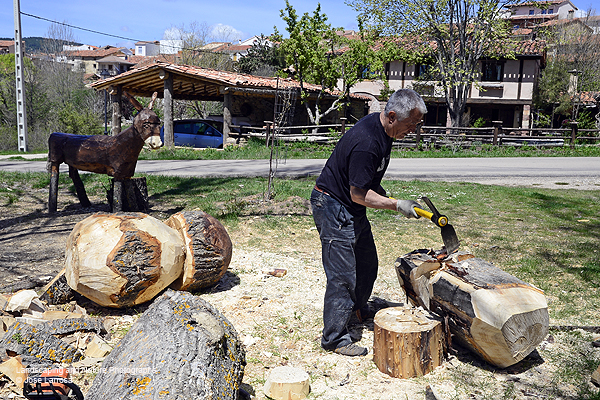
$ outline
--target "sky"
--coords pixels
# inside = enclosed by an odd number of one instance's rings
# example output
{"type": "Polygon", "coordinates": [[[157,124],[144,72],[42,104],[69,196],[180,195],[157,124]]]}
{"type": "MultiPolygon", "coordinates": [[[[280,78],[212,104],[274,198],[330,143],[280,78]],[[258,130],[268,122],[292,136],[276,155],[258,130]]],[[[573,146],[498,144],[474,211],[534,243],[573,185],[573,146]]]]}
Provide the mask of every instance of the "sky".
{"type": "MultiPolygon", "coordinates": [[[[22,37],[40,36],[48,38],[49,27],[53,24],[47,20],[55,21],[132,40],[108,36],[72,28],[73,37],[77,42],[97,46],[111,45],[132,47],[136,41],[151,41],[163,39],[165,31],[183,26],[188,27],[193,23],[204,25],[215,31],[214,37],[219,38],[219,32],[228,32],[229,41],[242,40],[261,34],[267,35],[274,32],[274,25],[285,37],[285,24],[280,16],[280,10],[285,8],[285,0],[262,0],[258,1],[238,0],[207,1],[203,0],[133,0],[110,2],[79,0],[20,0],[22,37]],[[29,14],[46,19],[43,20],[22,14],[29,14]]],[[[326,14],[331,26],[357,30],[356,17],[357,13],[342,0],[303,0],[289,2],[296,10],[297,14],[312,13],[320,2],[322,12],[326,14]]],[[[14,11],[8,0],[3,0],[4,6],[0,11],[0,37],[10,38],[14,37],[14,11]]]]}

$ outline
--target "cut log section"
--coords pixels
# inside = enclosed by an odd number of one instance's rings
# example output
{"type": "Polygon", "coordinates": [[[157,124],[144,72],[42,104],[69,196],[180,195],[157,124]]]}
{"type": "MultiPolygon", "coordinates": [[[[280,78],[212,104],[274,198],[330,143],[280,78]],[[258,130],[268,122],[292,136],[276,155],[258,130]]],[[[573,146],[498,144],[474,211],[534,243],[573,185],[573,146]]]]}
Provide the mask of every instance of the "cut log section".
{"type": "Polygon", "coordinates": [[[232,324],[215,308],[201,298],[186,292],[178,292],[167,289],[144,313],[107,357],[86,396],[86,400],[127,399],[236,399],[246,362],[244,348],[232,324]]]}
{"type": "Polygon", "coordinates": [[[128,212],[147,212],[149,209],[148,193],[146,179],[145,177],[136,177],[118,181],[115,186],[115,178],[111,179],[111,185],[107,192],[107,197],[108,203],[112,212],[117,212],[121,211],[128,212]]]}
{"type": "Polygon", "coordinates": [[[549,328],[549,318],[546,299],[542,290],[530,285],[503,271],[486,261],[467,253],[456,253],[449,259],[439,261],[426,250],[417,250],[396,260],[396,269],[401,284],[410,298],[427,309],[437,314],[448,318],[448,325],[455,338],[491,364],[503,368],[516,364],[532,352],[539,343],[547,336],[549,328]]]}
{"type": "Polygon", "coordinates": [[[308,395],[310,391],[310,379],[308,373],[301,369],[285,366],[281,366],[273,369],[265,383],[263,391],[267,397],[276,400],[298,400],[305,399],[308,395]]]}
{"type": "Polygon", "coordinates": [[[446,343],[442,321],[430,313],[420,308],[411,308],[393,307],[380,310],[374,318],[374,334],[373,359],[380,371],[397,378],[408,378],[422,376],[430,372],[435,368],[441,365],[446,356],[446,343]]]}
{"type": "Polygon", "coordinates": [[[164,223],[179,232],[185,244],[186,255],[182,274],[170,287],[176,290],[184,290],[193,292],[216,284],[227,271],[232,255],[232,243],[224,226],[215,218],[201,211],[188,211],[175,214],[164,223]]]}
{"type": "Polygon", "coordinates": [[[65,277],[69,286],[79,293],[100,305],[110,307],[127,307],[151,300],[181,275],[185,256],[183,242],[179,233],[157,219],[142,213],[125,213],[111,214],[97,213],[79,222],[74,228],[67,240],[65,277]]]}

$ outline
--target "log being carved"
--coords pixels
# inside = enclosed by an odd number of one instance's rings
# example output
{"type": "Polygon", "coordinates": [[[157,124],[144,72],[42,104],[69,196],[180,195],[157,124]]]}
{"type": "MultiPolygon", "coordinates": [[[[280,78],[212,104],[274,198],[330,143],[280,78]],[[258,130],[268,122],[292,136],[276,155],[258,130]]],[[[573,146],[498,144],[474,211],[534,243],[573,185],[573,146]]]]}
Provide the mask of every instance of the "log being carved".
{"type": "Polygon", "coordinates": [[[152,110],[157,95],[155,91],[147,108],[143,108],[140,103],[127,93],[125,94],[139,112],[134,119],[131,127],[114,136],[93,135],[89,136],[61,133],[52,133],[49,138],[48,169],[51,175],[48,208],[50,213],[56,212],[57,208],[59,165],[65,162],[69,167],[69,176],[73,181],[79,201],[84,208],[91,205],[78,172],[80,170],[109,175],[115,179],[115,186],[113,206],[113,211],[120,211],[121,199],[116,197],[121,195],[122,183],[134,175],[138,157],[141,150],[145,144],[154,149],[161,147],[162,143],[160,136],[160,120],[152,110]]]}
{"type": "Polygon", "coordinates": [[[410,298],[424,308],[447,318],[453,337],[490,363],[501,368],[506,368],[524,359],[549,334],[549,318],[547,304],[543,291],[518,279],[496,267],[492,264],[467,253],[454,253],[450,259],[439,260],[425,250],[416,250],[396,260],[396,270],[401,284],[410,298]]]}

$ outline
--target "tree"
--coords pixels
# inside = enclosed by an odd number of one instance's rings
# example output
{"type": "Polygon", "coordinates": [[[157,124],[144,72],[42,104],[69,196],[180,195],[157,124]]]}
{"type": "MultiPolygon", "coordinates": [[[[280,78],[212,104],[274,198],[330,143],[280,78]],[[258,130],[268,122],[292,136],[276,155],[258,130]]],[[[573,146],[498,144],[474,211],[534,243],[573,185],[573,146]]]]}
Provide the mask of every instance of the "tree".
{"type": "MultiPolygon", "coordinates": [[[[183,24],[178,27],[173,27],[165,32],[164,39],[168,40],[177,41],[181,43],[180,61],[182,64],[227,71],[234,71],[234,64],[229,54],[222,52],[204,48],[215,39],[211,34],[210,28],[205,22],[201,23],[194,21],[187,26],[183,24]]],[[[179,118],[199,116],[205,118],[210,114],[222,111],[222,103],[211,101],[193,101],[175,100],[173,106],[174,115],[179,118]]],[[[235,33],[231,29],[223,28],[218,30],[218,40],[222,41],[225,46],[235,33]]]]}
{"type": "MultiPolygon", "coordinates": [[[[479,79],[479,60],[483,55],[495,57],[499,56],[497,51],[498,43],[506,42],[510,32],[505,21],[500,18],[501,9],[506,3],[502,0],[347,0],[347,4],[359,12],[359,19],[364,21],[366,27],[382,36],[394,37],[399,36],[415,50],[414,56],[419,57],[419,49],[430,49],[432,58],[436,61],[429,72],[439,77],[439,83],[443,89],[451,120],[452,126],[462,126],[470,86],[479,79]]],[[[509,56],[512,51],[510,47],[504,47],[504,56],[509,56]]]]}
{"type": "Polygon", "coordinates": [[[281,11],[281,17],[286,23],[286,30],[290,37],[284,40],[275,27],[274,39],[281,41],[281,50],[284,54],[286,63],[293,69],[293,75],[299,81],[301,99],[306,108],[309,119],[312,124],[318,125],[323,117],[344,105],[348,98],[350,88],[357,82],[368,77],[366,68],[370,65],[375,67],[370,70],[380,72],[383,64],[377,57],[377,53],[368,35],[363,34],[358,38],[348,38],[338,34],[336,29],[327,23],[327,17],[322,11],[319,3],[312,15],[306,13],[299,17],[291,4],[286,0],[286,9],[281,11]],[[339,82],[342,82],[342,90],[337,93],[336,97],[326,110],[322,110],[323,101],[326,95],[333,95],[339,82]],[[314,108],[311,108],[311,99],[308,84],[319,86],[314,103],[314,108]]]}
{"type": "Polygon", "coordinates": [[[534,104],[540,112],[551,112],[553,121],[555,113],[578,121],[582,105],[582,97],[588,93],[600,91],[600,64],[598,60],[600,52],[600,39],[586,23],[594,16],[593,10],[589,10],[583,18],[568,21],[562,24],[556,24],[538,34],[549,42],[548,59],[546,67],[542,72],[534,98],[534,104]]]}
{"type": "Polygon", "coordinates": [[[268,38],[263,35],[261,35],[248,51],[247,54],[240,58],[238,65],[239,72],[261,76],[275,76],[276,73],[285,67],[285,61],[282,53],[280,50],[279,45],[268,40],[268,38]]]}

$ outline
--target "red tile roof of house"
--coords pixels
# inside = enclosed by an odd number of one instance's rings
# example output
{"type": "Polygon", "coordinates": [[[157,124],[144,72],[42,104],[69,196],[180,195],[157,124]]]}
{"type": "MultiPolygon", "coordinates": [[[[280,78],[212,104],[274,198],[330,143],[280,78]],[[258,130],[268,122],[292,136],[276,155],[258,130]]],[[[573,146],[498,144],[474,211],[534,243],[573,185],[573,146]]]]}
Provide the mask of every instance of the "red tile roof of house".
{"type": "Polygon", "coordinates": [[[95,50],[90,50],[68,51],[67,53],[69,57],[76,57],[101,58],[120,53],[124,55],[121,50],[126,48],[124,48],[108,47],[110,48],[102,48],[95,50]]]}

